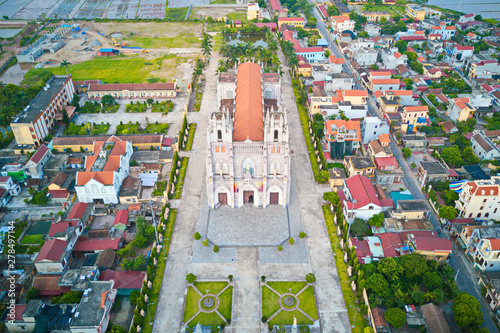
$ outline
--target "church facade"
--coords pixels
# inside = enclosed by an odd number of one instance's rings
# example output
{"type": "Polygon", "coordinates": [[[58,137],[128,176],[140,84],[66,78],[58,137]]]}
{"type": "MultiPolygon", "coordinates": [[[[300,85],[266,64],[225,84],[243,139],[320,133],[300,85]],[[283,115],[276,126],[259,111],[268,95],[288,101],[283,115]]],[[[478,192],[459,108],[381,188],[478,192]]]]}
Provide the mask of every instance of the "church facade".
{"type": "Polygon", "coordinates": [[[290,159],[289,136],[286,112],[281,103],[281,78],[275,73],[262,73],[261,67],[257,63],[248,62],[238,65],[236,73],[220,73],[217,87],[218,109],[211,111],[207,135],[209,144],[206,167],[206,182],[208,194],[208,205],[212,208],[227,205],[234,208],[249,204],[264,208],[270,205],[279,205],[286,207],[289,201],[290,185],[290,159]]]}

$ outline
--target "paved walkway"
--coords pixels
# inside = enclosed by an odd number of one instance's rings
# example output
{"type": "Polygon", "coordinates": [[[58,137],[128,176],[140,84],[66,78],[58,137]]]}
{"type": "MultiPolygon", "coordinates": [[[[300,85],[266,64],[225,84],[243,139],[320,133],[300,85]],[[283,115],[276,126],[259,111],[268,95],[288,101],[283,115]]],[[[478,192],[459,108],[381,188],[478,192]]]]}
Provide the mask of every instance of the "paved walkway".
{"type": "MultiPolygon", "coordinates": [[[[322,199],[316,187],[302,131],[302,127],[295,102],[288,68],[284,66],[285,74],[282,79],[282,97],[285,105],[288,109],[288,118],[290,137],[290,146],[294,152],[292,158],[292,169],[299,194],[299,199],[305,232],[308,236],[306,240],[309,252],[312,270],[317,280],[315,288],[315,292],[321,325],[323,332],[351,332],[350,325],[333,256],[328,234],[322,213],[321,203],[322,199]]],[[[284,57],[280,51],[280,57],[285,64],[284,57]]]]}
{"type": "Polygon", "coordinates": [[[213,75],[218,65],[218,57],[214,55],[206,71],[209,75],[206,75],[207,82],[200,112],[188,114],[188,121],[197,123],[196,131],[187,171],[185,179],[182,197],[182,203],[179,208],[171,242],[168,259],[163,278],[158,304],[158,309],[154,323],[153,332],[179,332],[181,320],[182,322],[186,285],[185,277],[189,272],[188,268],[191,261],[195,229],[195,222],[198,217],[201,194],[205,171],[205,163],[200,161],[206,161],[206,135],[208,123],[208,114],[215,106],[216,100],[212,99],[216,94],[216,76],[213,75]]]}

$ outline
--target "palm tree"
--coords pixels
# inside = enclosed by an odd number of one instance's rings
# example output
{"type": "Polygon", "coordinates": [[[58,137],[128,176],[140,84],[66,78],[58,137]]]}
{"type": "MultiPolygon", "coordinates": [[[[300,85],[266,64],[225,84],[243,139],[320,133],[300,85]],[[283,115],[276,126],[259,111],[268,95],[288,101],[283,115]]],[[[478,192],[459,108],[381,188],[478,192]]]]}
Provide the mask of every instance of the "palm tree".
{"type": "Polygon", "coordinates": [[[66,70],[67,75],[69,75],[69,71],[68,67],[72,64],[71,63],[65,60],[63,60],[60,65],[60,68],[65,68],[66,70]]]}

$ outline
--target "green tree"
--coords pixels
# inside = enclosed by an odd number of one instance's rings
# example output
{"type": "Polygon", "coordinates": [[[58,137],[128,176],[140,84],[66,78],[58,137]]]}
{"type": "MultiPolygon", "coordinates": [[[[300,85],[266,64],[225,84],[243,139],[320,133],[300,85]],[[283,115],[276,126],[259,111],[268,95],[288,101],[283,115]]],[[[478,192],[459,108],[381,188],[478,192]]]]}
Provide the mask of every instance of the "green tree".
{"type": "Polygon", "coordinates": [[[186,276],[186,280],[189,284],[193,284],[196,281],[197,277],[197,276],[191,273],[190,273],[186,276]]]}
{"type": "Polygon", "coordinates": [[[455,317],[455,321],[458,326],[464,329],[468,329],[476,327],[481,326],[483,322],[483,315],[481,311],[481,307],[479,302],[477,299],[466,292],[461,292],[455,299],[452,307],[455,317]]]}
{"type": "Polygon", "coordinates": [[[427,271],[423,276],[423,283],[428,290],[434,290],[438,288],[442,285],[443,282],[441,276],[436,272],[438,271],[427,271]]]}
{"type": "Polygon", "coordinates": [[[115,104],[115,99],[110,95],[104,95],[101,101],[103,105],[105,105],[110,106],[115,104]]]}
{"type": "Polygon", "coordinates": [[[66,109],[63,109],[62,114],[62,122],[67,125],[70,123],[70,120],[67,112],[66,109]]]}
{"type": "Polygon", "coordinates": [[[374,333],[374,331],[372,327],[367,326],[367,328],[366,326],[363,330],[363,333],[374,333]]]}
{"type": "Polygon", "coordinates": [[[452,220],[456,218],[458,214],[456,209],[454,207],[450,206],[442,206],[439,210],[439,217],[445,219],[452,220]]]}
{"type": "Polygon", "coordinates": [[[384,317],[387,321],[391,325],[396,328],[400,328],[405,325],[406,321],[406,317],[405,313],[402,309],[396,308],[390,308],[385,312],[384,317]]]}
{"type": "Polygon", "coordinates": [[[465,165],[474,165],[479,163],[481,161],[480,160],[474,153],[474,152],[470,146],[469,147],[465,147],[462,151],[462,157],[464,166],[465,165]]]}
{"type": "Polygon", "coordinates": [[[69,76],[69,67],[71,64],[71,63],[65,60],[63,60],[60,64],[60,68],[65,68],[67,76],[68,74],[69,76]]]}
{"type": "Polygon", "coordinates": [[[111,324],[108,328],[106,332],[107,333],[127,333],[127,330],[124,328],[118,325],[111,324]]]}
{"type": "Polygon", "coordinates": [[[80,291],[69,291],[65,293],[64,293],[61,298],[60,298],[58,303],[65,304],[76,304],[80,303],[81,297],[82,299],[83,293],[80,291]]]}
{"type": "Polygon", "coordinates": [[[384,220],[385,218],[383,213],[380,213],[375,215],[368,220],[368,224],[371,226],[377,227],[381,227],[384,222],[384,220]]]}
{"type": "Polygon", "coordinates": [[[201,238],[201,234],[200,236],[199,232],[196,232],[194,235],[194,239],[196,240],[200,240],[201,238]]]}
{"type": "Polygon", "coordinates": [[[406,147],[402,149],[402,153],[405,158],[409,158],[412,154],[411,150],[409,149],[411,148],[406,147]]]}
{"type": "Polygon", "coordinates": [[[385,294],[388,289],[389,291],[389,284],[382,274],[376,273],[369,275],[366,281],[367,289],[368,289],[372,291],[379,297],[380,297],[385,294]]]}
{"type": "Polygon", "coordinates": [[[129,299],[131,304],[136,305],[137,305],[138,300],[141,296],[141,294],[139,290],[135,289],[129,295],[129,299]]]}
{"type": "Polygon", "coordinates": [[[475,15],[474,18],[475,21],[482,21],[482,16],[478,14],[479,15],[475,15]]]}
{"type": "Polygon", "coordinates": [[[317,19],[314,17],[312,16],[307,19],[307,21],[306,26],[310,28],[315,28],[317,23],[317,19]]]}
{"type": "Polygon", "coordinates": [[[306,282],[310,284],[316,282],[316,279],[314,274],[312,273],[308,273],[305,277],[306,282]]]}
{"type": "Polygon", "coordinates": [[[462,155],[460,150],[458,146],[456,145],[451,146],[453,147],[448,147],[443,149],[441,153],[441,156],[446,163],[451,167],[458,167],[462,166],[462,155]]]}
{"type": "Polygon", "coordinates": [[[361,236],[365,234],[367,230],[367,222],[362,219],[358,218],[355,218],[354,222],[351,225],[350,230],[352,235],[350,236],[361,236]]]}
{"type": "Polygon", "coordinates": [[[335,5],[331,5],[329,6],[328,7],[327,12],[329,16],[335,16],[339,15],[339,11],[338,9],[335,5]]]}
{"type": "Polygon", "coordinates": [[[38,289],[31,287],[26,293],[26,303],[33,299],[39,299],[40,297],[40,293],[38,289]]]}
{"type": "Polygon", "coordinates": [[[402,273],[402,269],[398,264],[394,258],[390,257],[383,258],[385,259],[380,260],[377,266],[377,271],[384,275],[387,279],[393,281],[399,279],[399,275],[402,273]]]}

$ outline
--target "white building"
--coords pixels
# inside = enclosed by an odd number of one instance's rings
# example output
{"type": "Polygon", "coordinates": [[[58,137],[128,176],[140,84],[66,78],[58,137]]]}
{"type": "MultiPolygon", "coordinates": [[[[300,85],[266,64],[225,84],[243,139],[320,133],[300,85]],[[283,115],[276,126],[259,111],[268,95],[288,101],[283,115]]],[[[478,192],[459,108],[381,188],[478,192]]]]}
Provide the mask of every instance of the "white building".
{"type": "Polygon", "coordinates": [[[430,33],[433,34],[437,34],[441,35],[441,38],[445,40],[450,39],[455,36],[456,32],[456,27],[454,26],[448,26],[443,22],[441,22],[440,25],[432,27],[430,33]]]}
{"type": "Polygon", "coordinates": [[[470,13],[465,15],[460,16],[459,21],[459,23],[465,23],[469,22],[474,21],[474,17],[475,17],[474,13],[470,13]]]}
{"type": "Polygon", "coordinates": [[[113,135],[106,141],[94,142],[93,155],[86,157],[85,166],[85,171],[77,172],[75,189],[80,202],[91,203],[93,202],[106,204],[119,202],[118,195],[120,189],[123,181],[129,174],[129,169],[130,161],[133,150],[131,142],[127,141],[123,141],[113,135]]]}
{"type": "Polygon", "coordinates": [[[351,51],[350,52],[350,56],[351,60],[355,60],[360,66],[367,66],[376,64],[378,59],[378,52],[376,49],[370,48],[358,48],[351,51]]]}
{"type": "Polygon", "coordinates": [[[395,69],[397,66],[402,65],[406,66],[407,64],[407,55],[402,55],[401,53],[397,52],[396,48],[388,50],[383,50],[381,53],[381,57],[384,69],[395,69]]]}
{"type": "Polygon", "coordinates": [[[465,63],[467,58],[473,57],[474,46],[464,46],[457,44],[455,45],[451,44],[444,49],[446,53],[445,60],[453,67],[457,67],[462,68],[465,63]]]}
{"type": "Polygon", "coordinates": [[[220,205],[228,205],[233,208],[249,204],[264,208],[271,204],[288,205],[290,189],[290,161],[289,136],[286,112],[281,103],[281,80],[277,74],[263,73],[261,67],[255,63],[247,62],[238,66],[236,74],[220,73],[217,87],[218,109],[211,112],[207,136],[209,147],[206,166],[207,176],[206,180],[209,207],[214,208],[220,205]]]}
{"type": "Polygon", "coordinates": [[[43,179],[43,168],[51,157],[52,154],[47,146],[43,145],[35,152],[25,166],[25,173],[28,177],[36,179],[43,179]]]}
{"type": "Polygon", "coordinates": [[[390,130],[390,127],[385,121],[381,120],[377,117],[365,117],[363,121],[361,132],[362,140],[363,144],[366,144],[373,140],[376,140],[380,135],[384,134],[388,134],[390,130]]]}
{"type": "Polygon", "coordinates": [[[341,32],[348,30],[350,31],[354,31],[355,21],[351,20],[350,20],[349,16],[345,15],[341,16],[333,16],[330,18],[331,26],[332,29],[341,32]]]}
{"type": "Polygon", "coordinates": [[[481,160],[485,160],[500,159],[500,150],[484,133],[484,131],[475,131],[475,134],[471,138],[471,145],[474,152],[476,156],[478,156],[481,160]]]}
{"type": "Polygon", "coordinates": [[[455,201],[455,205],[460,217],[469,218],[474,218],[488,220],[500,220],[500,177],[493,177],[492,179],[467,182],[463,185],[462,190],[459,194],[459,199],[455,201]]]}

